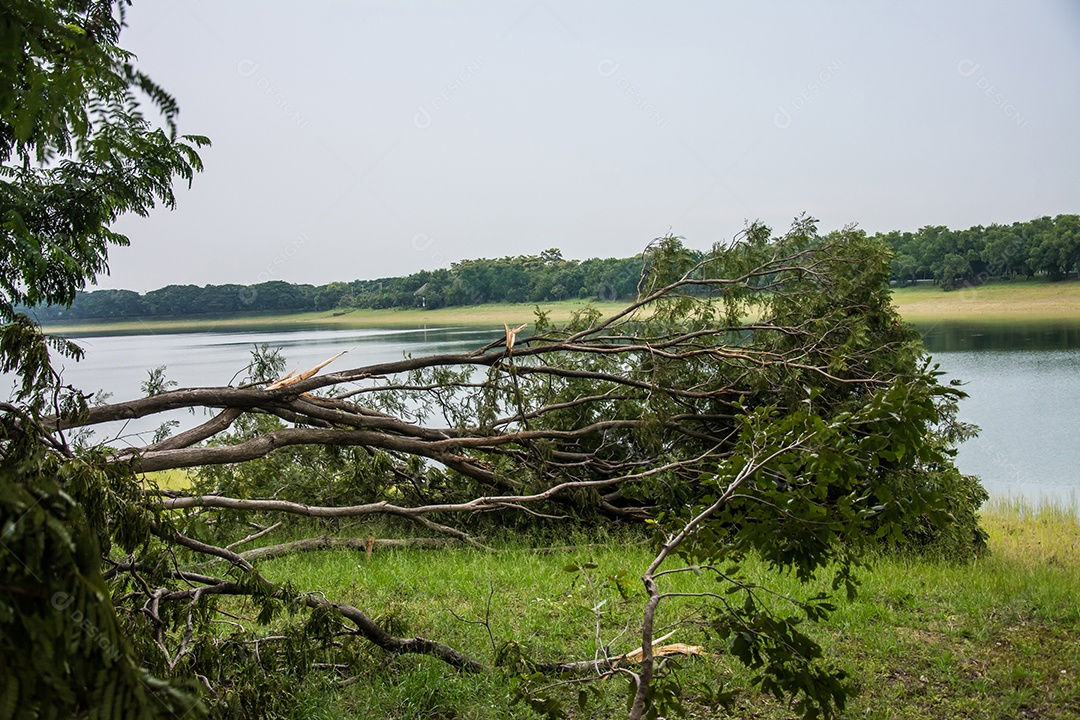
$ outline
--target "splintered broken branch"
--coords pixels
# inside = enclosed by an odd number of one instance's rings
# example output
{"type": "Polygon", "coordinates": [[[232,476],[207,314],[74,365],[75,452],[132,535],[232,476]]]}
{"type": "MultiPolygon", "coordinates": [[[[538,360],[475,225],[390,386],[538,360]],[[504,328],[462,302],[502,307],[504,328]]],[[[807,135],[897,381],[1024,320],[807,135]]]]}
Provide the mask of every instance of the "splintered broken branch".
{"type": "Polygon", "coordinates": [[[267,390],[272,390],[293,385],[314,376],[318,371],[349,351],[346,350],[339,353],[309,369],[298,374],[294,374],[295,371],[291,372],[267,386],[267,390]]]}

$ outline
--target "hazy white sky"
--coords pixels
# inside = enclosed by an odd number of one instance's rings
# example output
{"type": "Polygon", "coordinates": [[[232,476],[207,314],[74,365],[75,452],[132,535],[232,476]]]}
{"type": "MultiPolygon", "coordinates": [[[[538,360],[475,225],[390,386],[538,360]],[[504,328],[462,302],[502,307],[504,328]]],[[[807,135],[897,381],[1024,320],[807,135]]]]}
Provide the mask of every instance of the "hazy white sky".
{"type": "Polygon", "coordinates": [[[178,98],[181,131],[209,135],[215,145],[202,153],[207,169],[178,194],[179,209],[120,221],[133,246],[111,252],[112,275],[98,284],[144,291],[172,283],[255,283],[270,279],[315,283],[406,274],[469,258],[524,254],[559,246],[567,258],[630,256],[669,230],[701,248],[733,236],[747,220],[760,219],[780,230],[802,211],[819,218],[825,231],[855,222],[870,232],[942,224],[957,228],[1080,211],[1080,2],[636,2],[239,2],[135,0],[121,44],[139,55],[139,66],[178,98]]]}

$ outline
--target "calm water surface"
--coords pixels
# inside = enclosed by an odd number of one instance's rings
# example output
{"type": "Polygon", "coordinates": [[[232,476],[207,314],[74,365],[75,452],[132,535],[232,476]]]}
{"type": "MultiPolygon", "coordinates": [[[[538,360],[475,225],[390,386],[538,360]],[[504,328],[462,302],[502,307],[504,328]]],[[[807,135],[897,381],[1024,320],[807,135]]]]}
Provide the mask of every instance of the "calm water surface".
{"type": "Polygon", "coordinates": [[[960,447],[957,462],[962,471],[979,476],[992,495],[1016,495],[1035,498],[1045,495],[1076,501],[1080,494],[1080,323],[1054,322],[1018,325],[947,323],[920,327],[926,344],[948,379],[960,381],[969,397],[960,404],[960,418],[981,427],[980,436],[960,447]]]}
{"type": "MultiPolygon", "coordinates": [[[[1008,325],[941,324],[920,327],[927,345],[949,380],[959,380],[970,397],[961,404],[961,419],[981,426],[980,437],[960,447],[957,461],[962,471],[980,476],[992,495],[1052,496],[1075,499],[1080,493],[1080,323],[1008,325]]],[[[403,356],[472,350],[502,336],[502,328],[457,327],[432,329],[320,330],[273,332],[171,334],[78,338],[88,353],[82,362],[65,367],[64,378],[82,389],[111,391],[113,401],[137,398],[149,368],[166,365],[168,379],[177,381],[180,387],[214,386],[236,382],[248,362],[253,345],[264,343],[281,348],[290,368],[306,369],[343,350],[351,351],[328,368],[333,370],[399,359],[403,356]]],[[[95,437],[122,444],[134,434],[152,432],[161,418],[116,425],[95,437]]],[[[171,416],[189,427],[201,418],[181,410],[171,416]]]]}
{"type": "MultiPolygon", "coordinates": [[[[142,397],[141,384],[148,378],[148,369],[166,366],[165,379],[177,382],[177,387],[223,386],[240,382],[250,361],[252,348],[263,343],[280,350],[287,363],[286,370],[306,370],[344,350],[349,352],[322,371],[328,372],[401,359],[406,355],[462,352],[478,348],[504,335],[504,328],[442,327],[435,329],[381,329],[274,331],[140,335],[90,336],[73,338],[87,351],[82,362],[64,362],[64,381],[87,392],[104,392],[111,403],[142,397]]],[[[204,415],[181,410],[131,421],[104,424],[95,429],[94,440],[117,446],[146,444],[164,420],[175,420],[181,423],[177,431],[192,427],[205,419],[204,415]]]]}

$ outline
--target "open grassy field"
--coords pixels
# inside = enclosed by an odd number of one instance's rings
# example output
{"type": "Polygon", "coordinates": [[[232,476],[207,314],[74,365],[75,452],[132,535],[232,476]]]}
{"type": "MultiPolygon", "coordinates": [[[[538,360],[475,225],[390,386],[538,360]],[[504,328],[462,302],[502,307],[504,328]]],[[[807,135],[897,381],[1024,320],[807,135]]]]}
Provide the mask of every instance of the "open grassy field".
{"type": "Polygon", "coordinates": [[[912,322],[946,320],[1009,321],[1080,320],[1080,282],[1013,281],[993,283],[973,288],[945,292],[935,286],[924,286],[893,289],[893,299],[903,317],[912,322]]]}
{"type": "MultiPolygon", "coordinates": [[[[863,584],[855,601],[838,598],[836,612],[812,631],[831,659],[849,673],[858,690],[843,718],[1080,718],[1080,523],[1075,506],[1004,500],[987,505],[983,522],[990,535],[990,554],[967,565],[919,557],[878,557],[862,574],[863,584]]],[[[261,565],[267,575],[366,608],[400,635],[440,638],[492,666],[496,647],[509,640],[519,643],[526,656],[539,661],[594,658],[598,638],[617,654],[635,649],[643,599],[635,581],[624,598],[609,578],[621,570],[634,579],[652,556],[645,540],[629,534],[624,537],[564,537],[573,548],[539,551],[509,540],[494,554],[463,548],[435,550],[380,550],[367,559],[363,552],[326,550],[269,561],[261,565]],[[587,572],[566,572],[565,565],[595,563],[587,572]]],[[[313,675],[297,692],[297,718],[483,719],[540,717],[512,700],[520,675],[504,667],[479,675],[459,674],[431,657],[390,656],[372,648],[369,663],[336,676],[313,675]]],[[[750,676],[704,634],[701,619],[677,598],[664,607],[661,625],[671,624],[676,633],[669,641],[702,646],[703,654],[679,659],[679,673],[691,718],[730,717],[705,704],[701,688],[746,688],[750,676]]],[[[576,709],[579,684],[555,677],[538,682],[563,701],[572,719],[624,717],[626,681],[618,676],[593,683],[600,691],[583,712],[576,709]]],[[[792,718],[798,714],[770,698],[749,691],[740,697],[733,717],[792,718]]],[[[760,563],[750,574],[791,595],[804,596],[828,587],[828,572],[810,589],[787,577],[776,578],[760,563]]],[[[665,589],[690,592],[716,588],[708,579],[686,574],[665,579],[665,589]]]]}
{"type": "MultiPolygon", "coordinates": [[[[132,334],[170,332],[216,332],[267,330],[446,326],[518,324],[534,320],[536,304],[495,303],[475,306],[446,308],[434,310],[404,309],[335,311],[273,315],[254,315],[176,319],[158,318],[109,322],[92,322],[47,326],[50,333],[84,335],[101,333],[132,334]]],[[[1015,321],[1050,320],[1080,320],[1080,281],[1059,283],[1015,281],[946,292],[934,286],[898,288],[893,291],[894,300],[904,318],[913,322],[941,320],[1015,321]]],[[[540,304],[554,322],[562,322],[591,303],[581,300],[566,300],[540,304]]],[[[605,316],[623,309],[624,303],[593,303],[605,316]]]]}
{"type": "MultiPolygon", "coordinates": [[[[491,303],[477,306],[443,308],[435,310],[401,309],[333,311],[271,315],[260,314],[226,317],[169,319],[156,318],[107,322],[92,322],[46,326],[52,333],[85,335],[99,333],[131,334],[173,332],[224,332],[265,330],[370,328],[481,325],[521,324],[535,320],[536,304],[491,303]]],[[[591,303],[581,300],[565,300],[540,304],[553,322],[565,322],[573,313],[592,305],[607,315],[625,308],[623,303],[591,303]]]]}

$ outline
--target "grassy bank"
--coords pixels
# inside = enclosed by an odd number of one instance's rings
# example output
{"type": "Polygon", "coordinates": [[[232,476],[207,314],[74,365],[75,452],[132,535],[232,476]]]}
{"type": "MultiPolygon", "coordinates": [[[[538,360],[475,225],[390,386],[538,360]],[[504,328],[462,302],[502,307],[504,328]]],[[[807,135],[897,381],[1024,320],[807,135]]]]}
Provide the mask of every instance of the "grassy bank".
{"type": "MultiPolygon", "coordinates": [[[[268,330],[433,327],[472,325],[500,326],[504,323],[512,325],[534,321],[536,304],[493,303],[475,306],[442,308],[436,310],[404,309],[373,310],[369,309],[268,315],[254,314],[241,316],[185,318],[180,319],[154,318],[108,322],[87,322],[46,326],[49,332],[68,335],[177,333],[184,332],[230,332],[268,330]]],[[[553,322],[565,322],[576,312],[591,304],[581,299],[540,304],[553,322]]],[[[625,308],[623,303],[590,303],[603,313],[610,314],[625,308]]]]}
{"type": "MultiPolygon", "coordinates": [[[[89,322],[47,326],[50,332],[69,335],[197,332],[222,332],[303,329],[332,329],[517,324],[533,321],[536,304],[497,303],[476,306],[445,308],[436,310],[404,309],[335,311],[270,315],[255,315],[174,319],[154,318],[108,322],[89,322]]],[[[1015,282],[990,284],[973,289],[944,292],[937,287],[925,286],[894,289],[893,296],[902,316],[912,322],[951,320],[1003,321],[1080,320],[1080,282],[1015,282]]],[[[579,299],[540,304],[554,322],[562,322],[589,304],[579,299]]],[[[611,314],[624,308],[623,302],[594,304],[603,314],[611,314]]]]}
{"type": "MultiPolygon", "coordinates": [[[[836,612],[812,631],[831,658],[849,673],[859,689],[843,718],[1071,718],[1080,716],[1080,527],[1075,508],[1005,501],[990,504],[983,515],[992,553],[976,562],[962,565],[928,559],[885,557],[873,561],[855,601],[838,600],[836,612]]],[[[597,632],[614,654],[634,649],[643,600],[635,582],[625,599],[607,578],[623,569],[634,578],[651,557],[642,540],[627,538],[566,538],[576,549],[539,552],[513,544],[492,555],[469,549],[376,551],[368,561],[363,552],[325,551],[271,561],[262,566],[268,575],[367,608],[401,635],[436,637],[464,650],[488,665],[493,662],[493,645],[512,639],[535,661],[594,658],[597,632]],[[587,575],[565,572],[566,564],[596,563],[587,575]]],[[[345,673],[356,679],[344,686],[327,677],[313,677],[300,692],[300,716],[323,718],[537,718],[520,704],[513,705],[514,674],[497,670],[477,676],[457,674],[438,661],[418,656],[389,657],[373,649],[368,663],[345,673]]],[[[705,654],[681,659],[679,672],[692,718],[725,717],[707,708],[699,687],[746,687],[750,675],[725,656],[705,654]]],[[[576,710],[578,684],[557,685],[551,689],[576,718],[624,717],[625,680],[618,677],[595,683],[601,694],[583,713],[576,710]]],[[[750,692],[739,701],[736,717],[795,718],[791,709],[750,692]]],[[[665,589],[690,592],[716,588],[714,583],[688,575],[665,579],[665,589]]],[[[679,626],[670,641],[711,647],[698,622],[679,626]]],[[[778,581],[780,591],[800,596],[828,587],[824,576],[815,588],[803,588],[789,578],[778,581]]],[[[663,609],[662,626],[685,614],[678,599],[663,609]]],[[[756,566],[752,573],[777,586],[766,567],[756,566]]]]}
{"type": "Polygon", "coordinates": [[[985,322],[1080,320],[1080,282],[1013,281],[992,283],[974,288],[945,292],[935,286],[924,286],[893,289],[894,302],[905,319],[914,322],[950,320],[969,320],[985,322]]]}

